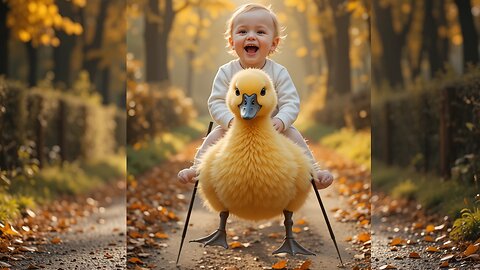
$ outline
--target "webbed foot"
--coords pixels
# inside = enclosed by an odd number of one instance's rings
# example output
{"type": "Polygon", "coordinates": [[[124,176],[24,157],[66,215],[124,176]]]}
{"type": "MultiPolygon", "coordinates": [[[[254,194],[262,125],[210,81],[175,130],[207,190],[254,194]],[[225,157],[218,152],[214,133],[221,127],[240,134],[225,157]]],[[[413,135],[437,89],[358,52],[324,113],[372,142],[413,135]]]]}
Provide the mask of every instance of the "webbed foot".
{"type": "Polygon", "coordinates": [[[293,224],[292,217],[293,213],[287,210],[283,211],[285,218],[284,222],[286,234],[285,239],[281,247],[274,251],[272,254],[285,253],[287,253],[294,256],[294,255],[298,254],[309,255],[316,255],[316,254],[306,249],[297,242],[295,241],[293,236],[292,229],[293,224]]]}
{"type": "Polygon", "coordinates": [[[272,254],[285,253],[287,253],[294,256],[298,254],[309,255],[316,255],[316,254],[306,249],[298,243],[295,239],[291,238],[286,238],[281,246],[281,247],[274,251],[272,254]]]}
{"type": "Polygon", "coordinates": [[[209,235],[205,237],[200,238],[189,241],[190,242],[194,242],[203,243],[205,247],[206,246],[208,245],[211,246],[221,246],[227,249],[228,245],[226,241],[226,229],[225,231],[226,223],[227,219],[229,215],[229,211],[222,211],[224,212],[220,212],[220,223],[219,227],[216,231],[209,235]]]}
{"type": "Polygon", "coordinates": [[[206,246],[222,246],[227,249],[228,245],[226,241],[226,232],[227,231],[218,229],[219,230],[217,230],[211,234],[205,237],[199,238],[198,239],[190,240],[190,242],[194,242],[203,243],[205,247],[206,246]]]}

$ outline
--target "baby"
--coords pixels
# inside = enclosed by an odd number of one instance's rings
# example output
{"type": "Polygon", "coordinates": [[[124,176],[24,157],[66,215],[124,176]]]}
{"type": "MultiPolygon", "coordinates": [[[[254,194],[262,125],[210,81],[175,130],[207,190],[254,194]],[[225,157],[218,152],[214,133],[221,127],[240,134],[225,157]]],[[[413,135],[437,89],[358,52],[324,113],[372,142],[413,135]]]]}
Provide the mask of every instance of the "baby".
{"type": "Polygon", "coordinates": [[[239,71],[246,68],[252,68],[263,69],[271,78],[278,95],[278,105],[272,116],[273,125],[275,129],[303,148],[306,154],[311,160],[316,173],[314,177],[317,188],[322,189],[328,187],[333,181],[333,175],[328,171],[320,168],[299,131],[292,126],[299,113],[300,100],[296,89],[286,68],[275,62],[267,57],[276,51],[282,38],[281,31],[276,15],[270,8],[259,4],[245,4],[237,9],[228,21],[226,35],[230,52],[238,58],[220,67],[214,80],[211,94],[208,100],[209,111],[212,117],[219,126],[215,127],[205,139],[195,156],[193,166],[182,170],[178,174],[178,180],[183,183],[195,182],[196,168],[202,155],[208,148],[223,136],[234,120],[234,115],[228,110],[225,100],[229,84],[233,76],[239,71]]]}

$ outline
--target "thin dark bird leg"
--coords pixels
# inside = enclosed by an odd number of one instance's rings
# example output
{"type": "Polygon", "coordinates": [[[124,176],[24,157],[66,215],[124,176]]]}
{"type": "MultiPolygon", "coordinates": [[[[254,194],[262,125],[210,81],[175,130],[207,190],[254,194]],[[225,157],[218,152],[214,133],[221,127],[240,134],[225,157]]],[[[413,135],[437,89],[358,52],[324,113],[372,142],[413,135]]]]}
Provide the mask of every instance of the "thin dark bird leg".
{"type": "Polygon", "coordinates": [[[293,213],[287,210],[283,211],[285,218],[284,223],[285,227],[286,235],[283,243],[281,247],[274,251],[272,254],[285,253],[287,253],[291,255],[301,254],[308,255],[316,255],[316,254],[308,250],[303,247],[297,242],[294,239],[292,231],[293,222],[292,217],[293,213]]]}
{"type": "Polygon", "coordinates": [[[226,241],[226,230],[225,230],[227,219],[229,215],[229,211],[224,211],[220,212],[220,222],[219,227],[216,231],[209,235],[198,239],[192,240],[189,242],[196,242],[203,243],[205,247],[206,246],[208,245],[211,246],[222,246],[227,249],[228,245],[226,241]]]}

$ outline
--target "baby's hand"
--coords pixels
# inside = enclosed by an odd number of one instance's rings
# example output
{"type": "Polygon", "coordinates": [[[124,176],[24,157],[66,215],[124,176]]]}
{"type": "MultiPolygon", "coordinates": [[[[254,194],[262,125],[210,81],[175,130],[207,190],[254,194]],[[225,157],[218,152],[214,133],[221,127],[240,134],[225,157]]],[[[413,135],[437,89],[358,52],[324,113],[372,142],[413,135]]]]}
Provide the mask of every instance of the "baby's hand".
{"type": "Polygon", "coordinates": [[[272,120],[274,129],[279,132],[282,132],[284,129],[284,123],[278,118],[273,118],[272,120]]]}
{"type": "Polygon", "coordinates": [[[317,171],[317,177],[315,180],[316,185],[317,189],[324,189],[331,185],[333,181],[334,178],[332,174],[327,170],[319,170],[321,171],[317,171]]]}

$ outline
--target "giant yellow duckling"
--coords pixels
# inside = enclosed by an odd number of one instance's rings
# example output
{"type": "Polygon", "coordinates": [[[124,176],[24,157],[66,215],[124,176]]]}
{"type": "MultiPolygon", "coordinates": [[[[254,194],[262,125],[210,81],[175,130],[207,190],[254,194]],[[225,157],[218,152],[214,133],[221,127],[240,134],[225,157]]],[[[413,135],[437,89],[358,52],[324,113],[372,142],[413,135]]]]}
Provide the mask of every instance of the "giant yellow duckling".
{"type": "Polygon", "coordinates": [[[294,241],[292,231],[292,213],[299,209],[304,203],[311,188],[310,180],[313,169],[311,163],[299,146],[275,130],[271,121],[271,115],[277,104],[277,95],[269,76],[260,69],[247,69],[239,72],[232,78],[226,98],[227,105],[234,115],[235,119],[225,136],[207,150],[201,159],[198,177],[200,192],[209,208],[214,211],[220,212],[220,228],[211,235],[191,241],[203,243],[207,245],[219,245],[228,248],[226,241],[225,226],[229,213],[245,219],[255,221],[274,217],[284,213],[285,219],[286,236],[283,245],[272,254],[281,253],[315,255],[294,241]]]}

